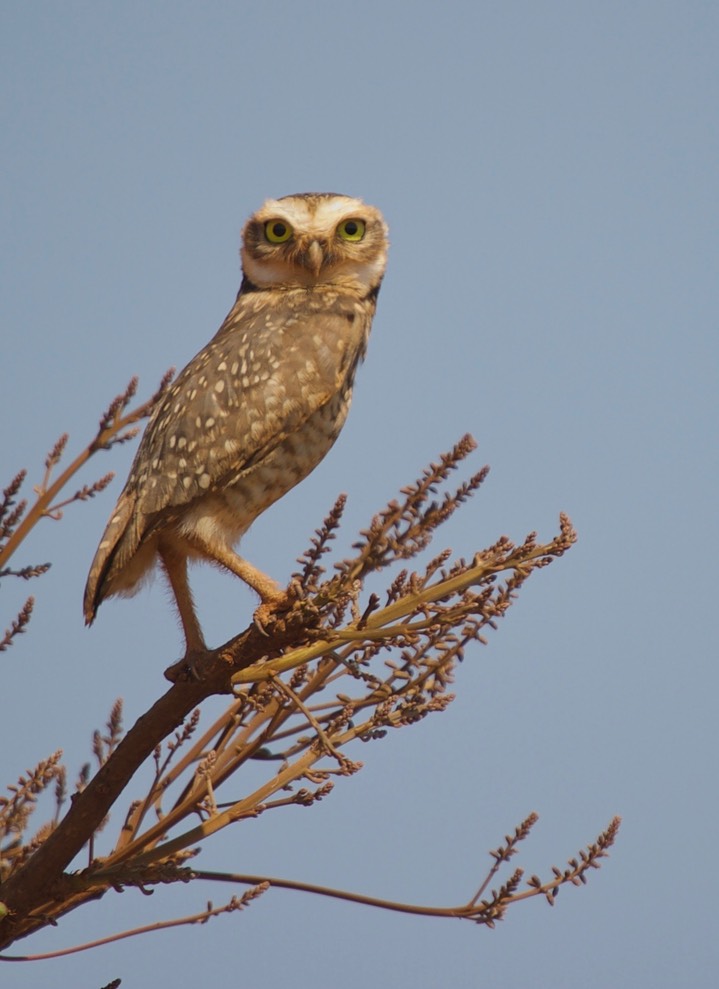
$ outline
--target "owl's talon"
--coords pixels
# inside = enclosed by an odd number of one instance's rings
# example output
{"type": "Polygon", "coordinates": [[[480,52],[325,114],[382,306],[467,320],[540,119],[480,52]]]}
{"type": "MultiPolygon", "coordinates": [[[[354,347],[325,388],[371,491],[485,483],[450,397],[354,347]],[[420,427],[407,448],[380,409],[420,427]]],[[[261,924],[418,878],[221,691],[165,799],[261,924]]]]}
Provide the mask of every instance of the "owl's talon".
{"type": "Polygon", "coordinates": [[[260,614],[266,606],[262,605],[256,610],[253,616],[253,623],[260,634],[266,638],[270,637],[265,624],[270,616],[264,613],[260,614]]]}

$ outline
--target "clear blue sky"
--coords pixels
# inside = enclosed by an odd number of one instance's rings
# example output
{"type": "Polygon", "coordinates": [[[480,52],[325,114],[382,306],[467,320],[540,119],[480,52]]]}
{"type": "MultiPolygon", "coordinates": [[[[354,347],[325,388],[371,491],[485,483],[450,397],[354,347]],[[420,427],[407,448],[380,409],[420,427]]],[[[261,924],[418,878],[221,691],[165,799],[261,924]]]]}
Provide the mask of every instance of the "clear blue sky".
{"type": "MultiPolygon", "coordinates": [[[[423,466],[467,430],[480,442],[473,466],[491,463],[491,479],[440,540],[467,556],[500,535],[552,537],[560,509],[571,513],[581,542],[564,560],[535,576],[487,648],[471,652],[457,678],[458,699],[448,712],[356,754],[367,767],[315,809],[268,816],[207,845],[204,867],[266,872],[420,902],[453,903],[472,893],[490,850],[532,809],[542,817],[518,864],[546,875],[620,813],[625,823],[612,857],[583,890],[563,890],[553,911],[538,901],[519,906],[494,933],[458,923],[410,919],[275,891],[241,915],[55,962],[2,970],[4,983],[24,989],[60,985],[187,986],[209,981],[246,986],[526,987],[711,986],[716,978],[717,653],[713,627],[717,533],[717,65],[719,9],[711,2],[306,2],[8,2],[0,13],[3,165],[1,178],[2,484],[24,465],[38,481],[45,452],[65,429],[76,451],[92,436],[99,413],[136,372],[147,395],[169,365],[181,366],[211,337],[235,298],[240,225],[267,196],[328,189],[361,196],[384,210],[393,236],[389,270],[350,419],[335,449],[312,477],[259,522],[242,545],[252,561],[282,579],[339,490],[350,493],[346,539],[423,466]]],[[[93,630],[83,628],[80,603],[87,569],[120,483],[112,491],[44,526],[27,549],[27,562],[54,561],[40,584],[33,627],[2,660],[2,783],[60,746],[74,775],[116,696],[125,697],[128,725],[165,689],[161,670],[178,655],[180,634],[160,584],[130,602],[106,603],[93,630]]],[[[109,896],[20,948],[40,952],[150,920],[194,912],[229,891],[200,888],[109,896]]],[[[254,598],[231,579],[202,568],[193,576],[208,636],[216,643],[246,623],[254,598]]],[[[132,449],[95,461],[83,482],[113,468],[124,477],[132,449]]],[[[29,589],[4,583],[0,624],[6,626],[29,589]]]]}

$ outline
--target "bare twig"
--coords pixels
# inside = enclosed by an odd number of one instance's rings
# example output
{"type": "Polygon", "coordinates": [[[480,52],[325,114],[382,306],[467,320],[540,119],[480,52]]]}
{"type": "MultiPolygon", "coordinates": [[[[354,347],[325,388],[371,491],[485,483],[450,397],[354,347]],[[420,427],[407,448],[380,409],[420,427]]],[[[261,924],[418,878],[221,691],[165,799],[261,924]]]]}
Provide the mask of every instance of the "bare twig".
{"type": "Polygon", "coordinates": [[[135,936],[188,925],[204,924],[215,917],[243,910],[269,888],[269,883],[260,883],[239,897],[232,897],[229,902],[219,907],[208,904],[207,909],[188,916],[141,926],[68,948],[52,952],[22,956],[0,956],[0,961],[15,962],[47,960],[66,956],[102,946],[135,936]]]}

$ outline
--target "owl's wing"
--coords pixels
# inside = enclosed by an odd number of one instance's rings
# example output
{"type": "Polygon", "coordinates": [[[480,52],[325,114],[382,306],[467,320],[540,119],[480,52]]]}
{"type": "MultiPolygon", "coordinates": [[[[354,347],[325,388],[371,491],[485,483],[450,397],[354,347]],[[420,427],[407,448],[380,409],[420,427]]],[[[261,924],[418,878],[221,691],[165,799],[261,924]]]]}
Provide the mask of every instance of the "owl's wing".
{"type": "Polygon", "coordinates": [[[334,311],[301,314],[287,304],[253,306],[253,297],[242,296],[214,339],[185,368],[156,411],[144,435],[127,485],[136,495],[136,509],[149,520],[154,514],[182,507],[222,486],[229,473],[234,476],[262,460],[286,437],[300,430],[305,421],[337,394],[363,354],[370,323],[364,327],[353,306],[337,304],[334,311]]]}

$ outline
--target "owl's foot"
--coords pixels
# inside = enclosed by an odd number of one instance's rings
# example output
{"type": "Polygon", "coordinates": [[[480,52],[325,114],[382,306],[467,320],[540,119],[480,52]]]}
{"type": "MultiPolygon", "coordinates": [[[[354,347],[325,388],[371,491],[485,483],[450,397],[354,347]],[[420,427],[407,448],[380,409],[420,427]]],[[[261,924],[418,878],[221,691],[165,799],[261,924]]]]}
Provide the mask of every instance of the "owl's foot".
{"type": "Polygon", "coordinates": [[[164,676],[172,683],[180,681],[186,682],[191,681],[197,682],[203,679],[197,668],[197,662],[211,650],[205,649],[188,649],[184,657],[168,667],[164,672],[164,676]]]}
{"type": "Polygon", "coordinates": [[[265,598],[253,614],[253,623],[260,633],[266,637],[270,637],[270,626],[275,623],[281,615],[291,610],[296,600],[294,596],[286,592],[282,592],[265,598]]]}
{"type": "Polygon", "coordinates": [[[253,616],[253,624],[265,638],[278,633],[288,633],[291,629],[308,631],[319,626],[321,619],[321,612],[307,596],[298,580],[292,580],[286,590],[269,598],[265,597],[253,616]]]}

